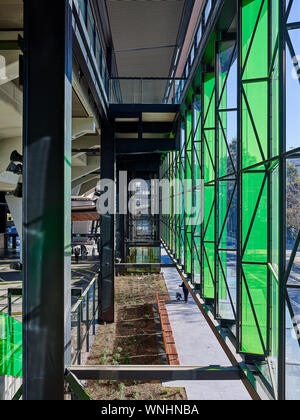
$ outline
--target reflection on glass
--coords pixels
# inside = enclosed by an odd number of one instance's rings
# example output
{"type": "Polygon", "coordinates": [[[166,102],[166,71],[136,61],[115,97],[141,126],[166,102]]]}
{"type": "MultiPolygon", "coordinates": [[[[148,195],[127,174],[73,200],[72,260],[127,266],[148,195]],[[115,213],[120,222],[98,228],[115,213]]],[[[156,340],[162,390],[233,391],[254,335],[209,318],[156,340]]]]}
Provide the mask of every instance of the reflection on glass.
{"type": "Polygon", "coordinates": [[[287,130],[286,135],[287,139],[286,150],[288,151],[298,147],[300,147],[300,143],[298,134],[300,131],[300,113],[299,109],[300,97],[300,77],[298,69],[300,58],[300,29],[288,31],[291,43],[287,43],[287,55],[286,87],[287,91],[286,112],[286,120],[287,130]]]}
{"type": "Polygon", "coordinates": [[[219,254],[219,314],[223,319],[230,320],[234,320],[236,311],[236,252],[228,251],[224,252],[220,251],[219,254]]]}
{"type": "MultiPolygon", "coordinates": [[[[300,227],[300,159],[294,159],[290,160],[287,160],[286,189],[286,211],[287,215],[286,228],[286,245],[287,251],[286,255],[287,265],[288,265],[295,243],[300,227]]],[[[298,269],[300,269],[300,249],[296,255],[291,275],[290,281],[299,283],[300,278],[298,274],[298,269]]]]}
{"type": "MultiPolygon", "coordinates": [[[[288,23],[299,22],[300,20],[300,12],[299,1],[297,0],[292,0],[292,5],[288,18],[288,23]]],[[[290,0],[286,0],[286,5],[287,9],[290,3],[290,0]]]]}

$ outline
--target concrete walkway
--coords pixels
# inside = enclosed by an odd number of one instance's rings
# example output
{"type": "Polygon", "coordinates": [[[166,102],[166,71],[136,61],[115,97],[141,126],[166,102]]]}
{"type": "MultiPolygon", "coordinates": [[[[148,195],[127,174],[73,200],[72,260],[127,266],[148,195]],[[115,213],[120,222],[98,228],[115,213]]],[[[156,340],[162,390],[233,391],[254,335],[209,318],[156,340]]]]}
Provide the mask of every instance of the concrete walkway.
{"type": "MultiPolygon", "coordinates": [[[[164,268],[162,270],[172,303],[167,305],[168,313],[181,365],[200,366],[216,365],[227,366],[231,366],[230,362],[210,328],[192,297],[190,295],[188,304],[180,302],[176,302],[176,293],[183,291],[178,287],[182,282],[181,278],[175,268],[164,268]]],[[[191,381],[181,382],[178,381],[165,383],[164,386],[173,387],[185,387],[189,400],[251,400],[251,398],[241,381],[191,381]]],[[[162,250],[162,262],[171,262],[165,251],[166,250],[162,250]]]]}

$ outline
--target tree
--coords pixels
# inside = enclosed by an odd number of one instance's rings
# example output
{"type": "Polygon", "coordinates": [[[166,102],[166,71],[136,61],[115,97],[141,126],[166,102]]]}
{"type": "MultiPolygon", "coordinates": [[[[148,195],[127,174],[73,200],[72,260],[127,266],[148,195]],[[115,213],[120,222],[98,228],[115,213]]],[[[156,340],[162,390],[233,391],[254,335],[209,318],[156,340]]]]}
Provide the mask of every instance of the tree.
{"type": "Polygon", "coordinates": [[[286,190],[287,208],[287,230],[288,240],[295,240],[298,234],[300,226],[300,175],[298,170],[294,163],[287,161],[287,186],[286,190]]]}

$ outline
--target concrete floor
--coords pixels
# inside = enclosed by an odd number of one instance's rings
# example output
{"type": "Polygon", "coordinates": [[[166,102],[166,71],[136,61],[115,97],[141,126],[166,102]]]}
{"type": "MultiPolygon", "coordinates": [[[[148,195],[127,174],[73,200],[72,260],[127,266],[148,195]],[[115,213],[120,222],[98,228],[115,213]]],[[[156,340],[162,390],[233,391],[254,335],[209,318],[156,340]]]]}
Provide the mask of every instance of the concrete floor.
{"type": "MultiPolygon", "coordinates": [[[[162,270],[172,303],[167,305],[168,314],[172,328],[181,365],[200,366],[216,365],[227,366],[231,366],[230,362],[191,296],[190,295],[188,304],[176,302],[175,298],[178,291],[182,294],[182,289],[178,287],[182,282],[176,268],[163,268],[162,270]]],[[[178,382],[167,382],[163,385],[170,387],[185,387],[189,400],[251,400],[251,398],[241,381],[194,381],[178,382]]],[[[171,262],[163,249],[162,249],[162,262],[171,262]]]]}

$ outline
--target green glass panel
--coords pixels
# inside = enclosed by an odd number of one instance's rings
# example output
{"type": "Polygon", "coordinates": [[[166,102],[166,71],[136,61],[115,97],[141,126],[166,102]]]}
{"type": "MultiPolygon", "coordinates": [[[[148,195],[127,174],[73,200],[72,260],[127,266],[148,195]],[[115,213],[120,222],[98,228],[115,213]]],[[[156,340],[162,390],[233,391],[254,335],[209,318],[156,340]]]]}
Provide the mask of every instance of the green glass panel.
{"type": "Polygon", "coordinates": [[[248,173],[243,175],[242,214],[243,225],[242,229],[243,249],[246,245],[243,261],[252,262],[267,262],[267,252],[268,246],[267,242],[268,234],[268,200],[267,185],[266,181],[260,198],[260,194],[263,184],[265,178],[265,174],[248,173]],[[259,203],[258,207],[256,209],[257,203],[259,203]],[[250,235],[248,234],[250,230],[250,235]]]}
{"type": "Polygon", "coordinates": [[[204,268],[203,291],[203,297],[206,298],[213,299],[214,297],[214,259],[215,257],[214,244],[206,243],[203,245],[204,249],[204,253],[203,260],[204,268]]]}
{"type": "Polygon", "coordinates": [[[268,120],[268,86],[267,82],[244,84],[246,99],[243,96],[242,107],[242,116],[243,114],[242,125],[243,129],[242,134],[242,139],[243,167],[245,168],[262,161],[267,158],[268,120]]]}
{"type": "Polygon", "coordinates": [[[243,77],[245,79],[253,79],[267,77],[268,73],[268,2],[263,0],[255,0],[251,1],[247,0],[242,0],[242,65],[247,65],[243,77]],[[258,25],[256,26],[257,21],[258,21],[258,25]]]}
{"type": "Polygon", "coordinates": [[[215,227],[214,212],[215,214],[214,201],[214,187],[205,187],[204,206],[204,229],[205,233],[204,240],[206,241],[210,241],[214,242],[215,238],[214,235],[215,227]]]}
{"type": "Polygon", "coordinates": [[[244,280],[242,283],[242,319],[241,336],[242,352],[254,354],[264,354],[262,343],[260,337],[260,333],[265,347],[267,342],[267,286],[266,282],[267,276],[267,267],[258,265],[247,265],[243,264],[243,268],[247,285],[250,293],[248,295],[247,290],[244,280]],[[254,312],[257,318],[258,327],[255,320],[254,312]],[[252,308],[250,298],[251,298],[254,310],[252,308]]]}
{"type": "Polygon", "coordinates": [[[215,77],[213,73],[209,73],[204,75],[204,108],[203,106],[204,115],[205,119],[204,128],[213,128],[215,125],[214,99],[215,77]]]}
{"type": "Polygon", "coordinates": [[[215,134],[214,130],[205,130],[204,151],[204,181],[207,182],[211,181],[215,179],[215,172],[214,168],[215,154],[215,134]]]}
{"type": "Polygon", "coordinates": [[[277,41],[278,43],[279,27],[279,7],[281,0],[272,0],[271,5],[271,28],[270,28],[272,36],[271,41],[272,57],[276,49],[277,53],[278,51],[278,46],[277,41]]]}
{"type": "Polygon", "coordinates": [[[271,245],[271,260],[272,266],[274,271],[278,274],[279,258],[279,203],[280,205],[279,196],[279,167],[277,166],[274,170],[271,175],[271,197],[272,219],[271,245]]]}
{"type": "MultiPolygon", "coordinates": [[[[215,190],[213,185],[208,185],[206,184],[204,188],[204,223],[203,227],[204,231],[203,242],[203,298],[214,298],[215,254],[214,244],[215,238],[215,213],[214,196],[215,190]]],[[[215,170],[214,166],[215,162],[215,74],[204,74],[203,94],[203,118],[205,118],[204,122],[203,145],[204,151],[203,164],[204,182],[206,183],[215,179],[215,170]]]]}
{"type": "Polygon", "coordinates": [[[0,313],[0,375],[2,376],[6,375],[16,377],[22,377],[22,324],[19,322],[3,313],[0,313]]]}

